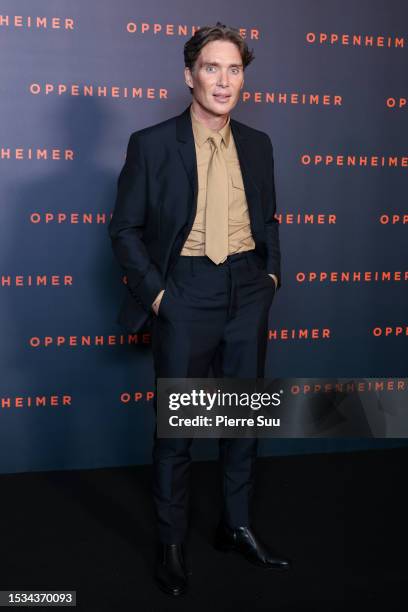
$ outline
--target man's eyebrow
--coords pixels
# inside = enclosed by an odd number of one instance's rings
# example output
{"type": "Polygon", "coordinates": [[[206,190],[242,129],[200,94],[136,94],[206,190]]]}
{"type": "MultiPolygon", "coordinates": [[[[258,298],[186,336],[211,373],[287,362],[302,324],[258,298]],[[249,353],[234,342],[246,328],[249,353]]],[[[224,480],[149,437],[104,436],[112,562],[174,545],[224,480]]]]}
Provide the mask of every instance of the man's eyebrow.
{"type": "MultiPolygon", "coordinates": [[[[219,62],[213,61],[204,61],[202,65],[204,66],[207,65],[213,65],[218,66],[220,65],[219,62]]],[[[228,66],[230,67],[241,67],[244,65],[241,63],[233,63],[228,66]]]]}

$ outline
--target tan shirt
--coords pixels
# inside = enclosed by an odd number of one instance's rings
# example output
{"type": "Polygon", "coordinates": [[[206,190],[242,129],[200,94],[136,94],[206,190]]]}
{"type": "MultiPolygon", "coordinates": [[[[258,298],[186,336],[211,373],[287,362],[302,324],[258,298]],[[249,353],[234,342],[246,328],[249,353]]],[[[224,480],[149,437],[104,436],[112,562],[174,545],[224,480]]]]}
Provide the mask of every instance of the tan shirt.
{"type": "MultiPolygon", "coordinates": [[[[254,249],[255,245],[251,232],[249,215],[242,176],[236,149],[230,124],[230,116],[227,123],[219,132],[222,136],[221,150],[226,161],[228,174],[228,206],[229,210],[228,227],[228,254],[254,249]]],[[[197,210],[192,228],[184,244],[180,254],[192,256],[205,255],[205,217],[207,174],[209,161],[211,156],[211,146],[207,139],[215,133],[217,133],[198,121],[190,105],[190,111],[196,151],[198,182],[197,210]]]]}

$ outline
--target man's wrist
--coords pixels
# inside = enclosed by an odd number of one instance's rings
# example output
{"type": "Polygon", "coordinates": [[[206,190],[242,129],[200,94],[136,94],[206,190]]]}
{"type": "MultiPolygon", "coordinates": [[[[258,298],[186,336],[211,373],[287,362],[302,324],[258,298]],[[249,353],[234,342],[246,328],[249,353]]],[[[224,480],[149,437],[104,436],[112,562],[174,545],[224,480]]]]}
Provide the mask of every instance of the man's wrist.
{"type": "Polygon", "coordinates": [[[269,273],[268,273],[273,279],[275,283],[275,289],[277,288],[278,284],[278,278],[275,274],[269,273]]]}
{"type": "Polygon", "coordinates": [[[164,289],[162,289],[156,297],[151,306],[153,308],[159,304],[161,300],[161,298],[164,292],[164,289]]]}

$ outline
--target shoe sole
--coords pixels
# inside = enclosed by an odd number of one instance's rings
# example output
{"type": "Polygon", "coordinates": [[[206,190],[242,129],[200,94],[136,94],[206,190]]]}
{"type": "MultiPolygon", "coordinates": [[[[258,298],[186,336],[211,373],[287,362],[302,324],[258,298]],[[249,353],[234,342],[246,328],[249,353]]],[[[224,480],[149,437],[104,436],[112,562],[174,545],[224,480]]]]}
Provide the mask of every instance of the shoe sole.
{"type": "Polygon", "coordinates": [[[222,552],[232,552],[251,563],[254,566],[269,570],[281,571],[284,572],[289,570],[291,566],[290,565],[286,566],[280,566],[266,565],[259,562],[241,552],[235,547],[230,545],[220,544],[215,543],[214,546],[215,550],[222,552]]]}
{"type": "Polygon", "coordinates": [[[188,589],[186,588],[182,590],[175,592],[171,590],[167,589],[163,586],[156,582],[157,587],[164,593],[168,595],[170,595],[174,597],[178,597],[184,595],[187,591],[188,589]]]}

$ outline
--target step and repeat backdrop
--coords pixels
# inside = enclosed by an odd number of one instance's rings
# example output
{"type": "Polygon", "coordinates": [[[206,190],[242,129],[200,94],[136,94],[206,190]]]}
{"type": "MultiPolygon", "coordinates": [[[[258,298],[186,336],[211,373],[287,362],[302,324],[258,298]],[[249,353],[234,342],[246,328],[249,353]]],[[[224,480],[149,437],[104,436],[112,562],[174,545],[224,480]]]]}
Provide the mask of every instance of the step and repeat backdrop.
{"type": "MultiPolygon", "coordinates": [[[[154,420],[154,376],[149,333],[129,334],[117,325],[117,313],[127,290],[113,255],[107,228],[114,206],[117,179],[124,161],[130,133],[182,112],[192,99],[183,79],[183,44],[201,26],[220,21],[239,29],[257,58],[247,69],[241,98],[232,116],[269,134],[274,146],[276,191],[282,250],[282,286],[270,310],[267,370],[268,377],[406,377],[408,321],[407,196],[408,151],[407,146],[407,3],[403,0],[330,0],[261,0],[247,1],[131,0],[58,0],[2,0],[0,7],[0,215],[0,316],[1,326],[0,471],[9,472],[127,465],[150,462],[154,420]]],[[[261,440],[261,455],[374,447],[370,440],[261,440]]],[[[199,439],[194,446],[195,458],[216,458],[217,443],[199,439]]]]}

